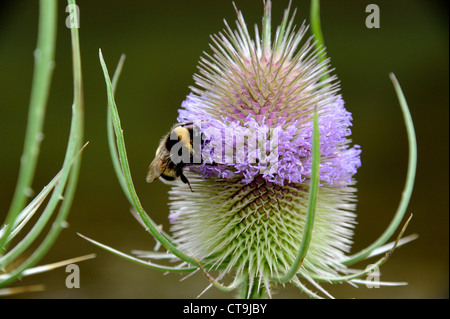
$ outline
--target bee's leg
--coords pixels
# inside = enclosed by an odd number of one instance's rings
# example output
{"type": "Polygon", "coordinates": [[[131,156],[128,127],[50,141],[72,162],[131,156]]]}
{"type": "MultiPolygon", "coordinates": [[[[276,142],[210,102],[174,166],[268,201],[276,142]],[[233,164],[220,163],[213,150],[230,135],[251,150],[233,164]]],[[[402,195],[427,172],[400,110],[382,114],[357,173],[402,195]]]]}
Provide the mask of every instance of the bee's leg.
{"type": "Polygon", "coordinates": [[[193,192],[192,188],[188,180],[185,175],[181,172],[180,177],[180,178],[186,185],[187,183],[190,189],[192,193],[193,192]]]}

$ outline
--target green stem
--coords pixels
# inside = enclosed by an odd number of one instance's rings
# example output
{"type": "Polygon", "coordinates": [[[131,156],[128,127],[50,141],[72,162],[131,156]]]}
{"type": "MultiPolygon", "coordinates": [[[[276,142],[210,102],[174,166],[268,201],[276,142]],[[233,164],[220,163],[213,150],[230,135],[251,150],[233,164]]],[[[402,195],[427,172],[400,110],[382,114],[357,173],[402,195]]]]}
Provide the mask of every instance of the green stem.
{"type": "MultiPolygon", "coordinates": [[[[23,271],[39,262],[52,246],[60,232],[64,227],[67,216],[72,203],[77,183],[81,161],[79,152],[83,138],[84,120],[83,107],[84,109],[81,69],[81,61],[79,44],[78,29],[71,28],[74,81],[74,99],[72,107],[72,113],[71,126],[68,143],[60,179],[42,215],[32,229],[27,235],[8,255],[8,260],[11,260],[22,252],[32,243],[48,221],[60,200],[64,198],[55,220],[47,235],[42,242],[24,262],[10,273],[8,278],[0,283],[0,287],[7,285],[19,278],[23,271]],[[67,180],[69,183],[65,191],[67,180]]],[[[75,0],[69,0],[68,3],[75,5],[75,0]]]]}
{"type": "MultiPolygon", "coordinates": [[[[310,18],[311,20],[311,30],[316,40],[315,45],[316,50],[320,50],[325,48],[323,33],[322,34],[320,19],[320,0],[311,0],[310,18]]],[[[324,50],[319,57],[319,63],[324,62],[327,58],[326,53],[324,50]]],[[[323,81],[330,77],[328,73],[324,73],[321,78],[321,81],[323,81]]]]}
{"type": "Polygon", "coordinates": [[[39,20],[37,45],[34,55],[35,61],[26,133],[25,137],[23,153],[21,157],[19,174],[17,183],[9,212],[5,221],[6,227],[5,234],[0,239],[0,256],[6,249],[6,239],[11,231],[11,227],[16,217],[25,206],[36,168],[41,143],[43,134],[42,129],[44,122],[44,117],[50,89],[52,75],[54,67],[55,46],[56,46],[57,1],[53,0],[42,0],[39,6],[39,20]]]}
{"type": "Polygon", "coordinates": [[[263,299],[267,298],[268,295],[265,289],[267,288],[263,287],[257,287],[259,286],[255,282],[251,282],[249,276],[246,276],[245,278],[241,280],[239,296],[237,297],[240,299],[263,299]]]}

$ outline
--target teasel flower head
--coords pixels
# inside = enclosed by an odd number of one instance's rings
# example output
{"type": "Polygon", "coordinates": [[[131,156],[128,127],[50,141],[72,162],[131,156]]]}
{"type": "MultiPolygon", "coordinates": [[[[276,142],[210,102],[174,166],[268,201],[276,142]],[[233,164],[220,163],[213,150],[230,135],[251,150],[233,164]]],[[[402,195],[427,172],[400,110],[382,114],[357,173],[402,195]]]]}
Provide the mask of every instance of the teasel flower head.
{"type": "Polygon", "coordinates": [[[272,35],[271,2],[266,0],[261,32],[256,25],[252,37],[241,12],[237,10],[236,30],[225,22],[225,31],[211,37],[210,53],[205,53],[199,63],[199,73],[194,76],[195,85],[179,110],[178,122],[193,122],[202,134],[201,147],[202,163],[185,168],[185,175],[189,179],[193,192],[189,192],[181,181],[174,182],[170,193],[170,218],[172,230],[181,251],[196,258],[205,272],[217,271],[216,281],[234,278],[232,286],[243,286],[243,297],[270,295],[272,288],[278,284],[295,262],[307,225],[308,196],[311,186],[313,131],[313,116],[317,114],[320,142],[319,190],[315,210],[314,228],[307,253],[293,276],[286,280],[308,292],[300,279],[305,279],[315,284],[314,278],[333,278],[348,271],[342,263],[350,249],[355,221],[354,211],[356,198],[353,177],[360,165],[360,146],[350,144],[352,115],[345,109],[336,76],[331,74],[332,70],[323,48],[316,47],[314,37],[307,37],[308,27],[304,24],[297,28],[289,7],[276,31],[272,35]]]}
{"type": "Polygon", "coordinates": [[[211,54],[205,53],[199,64],[199,74],[194,76],[195,84],[179,111],[178,123],[162,140],[146,180],[151,182],[158,177],[170,180],[169,207],[172,237],[146,213],[134,187],[117,106],[114,99],[114,92],[124,59],[122,55],[111,82],[101,50],[99,57],[106,83],[109,115],[108,138],[113,164],[123,190],[133,207],[132,213],[157,242],[154,252],[135,251],[133,257],[80,234],[86,240],[123,258],[153,269],[178,273],[203,272],[212,286],[228,291],[240,288],[240,298],[272,297],[272,288],[291,283],[312,297],[332,296],[321,287],[320,282],[362,284],[374,284],[369,277],[375,279],[377,285],[402,285],[406,283],[379,282],[377,268],[385,262],[396,248],[417,238],[416,234],[401,238],[412,216],[408,219],[393,244],[385,244],[397,230],[405,214],[412,194],[417,164],[417,145],[412,118],[403,92],[394,74],[390,75],[401,107],[408,137],[409,155],[406,183],[399,206],[391,222],[379,238],[361,251],[348,255],[352,243],[356,198],[353,177],[360,165],[360,147],[350,143],[351,114],[345,109],[338,85],[325,54],[319,23],[319,0],[311,0],[312,33],[320,40],[305,37],[308,28],[303,24],[298,30],[294,25],[294,15],[289,16],[290,4],[275,34],[271,36],[271,1],[265,0],[261,33],[256,26],[252,37],[239,10],[235,31],[225,22],[225,31],[212,37],[211,54]],[[348,268],[358,262],[387,253],[362,271],[348,268]],[[179,263],[175,267],[152,261],[168,259],[179,263]],[[310,289],[310,284],[320,291],[320,295],[310,289]]]}

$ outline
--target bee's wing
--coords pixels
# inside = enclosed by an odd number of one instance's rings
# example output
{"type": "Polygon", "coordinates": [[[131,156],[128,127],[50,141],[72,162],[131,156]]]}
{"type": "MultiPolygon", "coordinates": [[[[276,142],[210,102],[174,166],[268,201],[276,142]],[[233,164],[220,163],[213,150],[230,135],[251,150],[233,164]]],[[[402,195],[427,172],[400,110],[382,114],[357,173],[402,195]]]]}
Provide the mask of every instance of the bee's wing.
{"type": "Polygon", "coordinates": [[[164,162],[165,160],[163,155],[159,152],[158,151],[154,159],[149,166],[146,178],[146,182],[150,183],[157,179],[164,173],[165,167],[164,162]]]}

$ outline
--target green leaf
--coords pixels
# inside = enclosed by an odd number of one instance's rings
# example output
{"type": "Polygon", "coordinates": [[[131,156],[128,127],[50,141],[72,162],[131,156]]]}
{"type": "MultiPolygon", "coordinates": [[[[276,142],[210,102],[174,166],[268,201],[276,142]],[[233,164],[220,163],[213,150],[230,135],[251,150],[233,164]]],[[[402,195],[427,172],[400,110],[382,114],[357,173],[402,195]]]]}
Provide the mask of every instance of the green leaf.
{"type": "Polygon", "coordinates": [[[312,161],[309,196],[308,201],[307,216],[305,224],[305,229],[300,247],[294,263],[289,271],[284,276],[279,279],[280,283],[285,283],[291,280],[296,275],[306,256],[312,237],[315,213],[319,190],[319,182],[320,174],[319,176],[320,160],[320,137],[317,107],[314,112],[313,121],[313,134],[312,157],[312,161]]]}
{"type": "MultiPolygon", "coordinates": [[[[113,89],[109,74],[100,49],[99,51],[99,57],[104,75],[107,91],[108,104],[113,123],[113,126],[116,138],[116,145],[119,157],[121,168],[121,172],[118,177],[119,179],[124,178],[126,186],[126,196],[130,199],[133,206],[141,218],[147,229],[163,247],[180,259],[189,263],[192,265],[197,265],[195,260],[177,249],[173,240],[166,234],[158,230],[156,223],[148,216],[142,206],[135,190],[127,157],[125,142],[118,112],[113,93],[113,89]]],[[[114,156],[114,152],[110,153],[114,156]]]]}
{"type": "Polygon", "coordinates": [[[78,234],[79,236],[95,245],[116,255],[127,260],[132,262],[152,269],[164,271],[175,272],[179,273],[190,272],[194,271],[198,268],[190,268],[172,267],[161,265],[156,264],[148,261],[142,260],[133,256],[126,254],[115,249],[80,234],[78,234]]]}
{"type": "Polygon", "coordinates": [[[412,193],[415,179],[417,164],[417,144],[413,121],[405,97],[399,84],[394,74],[391,72],[390,77],[393,83],[399,102],[403,115],[408,137],[409,150],[408,167],[406,181],[401,200],[393,219],[383,234],[373,243],[364,249],[353,255],[348,257],[349,258],[342,263],[345,265],[351,265],[366,258],[376,249],[385,244],[398,228],[405,215],[412,193]]]}

